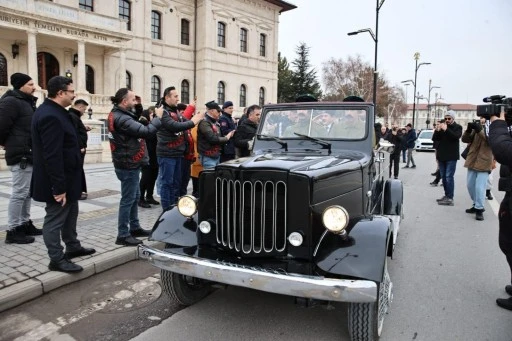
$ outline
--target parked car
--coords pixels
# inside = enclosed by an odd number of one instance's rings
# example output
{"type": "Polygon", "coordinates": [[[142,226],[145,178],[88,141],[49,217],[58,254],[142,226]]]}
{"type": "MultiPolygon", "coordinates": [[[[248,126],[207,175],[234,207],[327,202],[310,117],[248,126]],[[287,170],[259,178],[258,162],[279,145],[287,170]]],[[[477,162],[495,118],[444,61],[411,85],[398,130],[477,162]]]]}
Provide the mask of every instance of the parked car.
{"type": "Polygon", "coordinates": [[[389,158],[394,146],[387,141],[375,142],[373,105],[369,103],[333,103],[315,102],[265,105],[254,144],[253,155],[219,164],[215,169],[205,170],[200,174],[199,199],[188,195],[181,197],[176,207],[164,212],[154,225],[151,239],[166,243],[163,251],[140,244],[139,256],[160,268],[163,291],[176,303],[186,306],[194,304],[209,294],[216,282],[296,297],[296,302],[331,301],[348,303],[348,328],[352,340],[377,340],[381,334],[384,320],[392,299],[392,285],[387,264],[394,251],[403,211],[403,188],[400,180],[390,179],[389,158]]]}
{"type": "Polygon", "coordinates": [[[434,130],[430,129],[426,129],[424,130],[423,130],[418,134],[417,139],[415,143],[415,150],[418,151],[425,151],[423,150],[431,151],[435,151],[433,144],[432,138],[434,130]]]}

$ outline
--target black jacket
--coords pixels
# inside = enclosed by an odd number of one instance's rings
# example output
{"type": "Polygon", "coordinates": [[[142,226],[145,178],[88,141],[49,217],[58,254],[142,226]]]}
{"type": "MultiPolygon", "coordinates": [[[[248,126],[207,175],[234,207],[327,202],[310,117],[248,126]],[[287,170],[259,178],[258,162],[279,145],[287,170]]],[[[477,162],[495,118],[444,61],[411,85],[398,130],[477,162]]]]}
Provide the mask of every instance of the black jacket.
{"type": "Polygon", "coordinates": [[[432,137],[434,144],[437,140],[439,142],[436,156],[439,161],[451,161],[460,159],[460,151],[459,142],[462,135],[462,126],[454,122],[452,124],[448,124],[446,131],[441,130],[435,131],[432,137]]]}
{"type": "Polygon", "coordinates": [[[42,105],[35,111],[32,122],[33,160],[33,170],[31,186],[31,192],[34,200],[42,202],[55,202],[53,195],[66,194],[66,201],[75,201],[80,198],[82,190],[82,160],[75,129],[69,111],[50,99],[46,99],[42,105]]]}
{"type": "Polygon", "coordinates": [[[384,139],[394,144],[395,147],[392,154],[395,155],[399,155],[401,151],[401,146],[403,142],[403,138],[402,137],[398,132],[397,135],[393,135],[390,131],[384,139]]]}
{"type": "Polygon", "coordinates": [[[14,165],[20,162],[22,157],[26,157],[29,163],[32,163],[31,123],[34,112],[36,108],[35,105],[37,98],[31,95],[26,94],[19,90],[8,90],[0,100],[0,145],[3,145],[5,149],[5,157],[7,165],[14,165]]]}
{"type": "Polygon", "coordinates": [[[177,113],[177,106],[171,107],[164,105],[165,110],[162,119],[162,125],[158,131],[157,136],[157,144],[156,153],[158,157],[164,157],[168,158],[175,157],[183,157],[187,146],[186,134],[185,131],[194,127],[194,123],[185,119],[177,113]]]}
{"type": "Polygon", "coordinates": [[[221,152],[222,145],[228,142],[227,138],[221,136],[220,128],[218,123],[214,119],[207,115],[205,117],[198,125],[197,139],[198,153],[201,155],[213,158],[219,157],[221,152]]]}
{"type": "Polygon", "coordinates": [[[108,121],[109,137],[113,163],[115,168],[124,169],[136,169],[144,165],[149,163],[149,159],[144,138],[155,135],[161,124],[160,118],[156,117],[146,126],[139,122],[136,114],[131,112],[126,111],[120,108],[115,106],[112,110],[108,117],[108,121]]]}
{"type": "Polygon", "coordinates": [[[80,149],[85,148],[87,148],[87,144],[88,136],[86,128],[81,119],[82,114],[81,113],[81,112],[73,108],[69,108],[69,112],[76,130],[80,149]]]}
{"type": "Polygon", "coordinates": [[[247,119],[238,127],[233,137],[234,141],[234,145],[240,149],[240,157],[250,156],[251,152],[248,148],[248,142],[252,140],[256,133],[258,126],[257,124],[247,119]]]}
{"type": "Polygon", "coordinates": [[[495,160],[501,164],[500,171],[500,178],[498,187],[500,191],[512,192],[512,126],[508,127],[506,121],[498,120],[491,123],[489,130],[489,141],[495,160]]]}
{"type": "MultiPolygon", "coordinates": [[[[158,168],[158,164],[156,152],[157,143],[157,139],[156,135],[150,135],[145,138],[146,145],[149,159],[149,165],[146,165],[150,168],[156,169],[158,168]]],[[[151,120],[151,117],[149,116],[149,112],[148,110],[144,110],[142,116],[145,117],[148,123],[148,125],[151,120]]]]}
{"type": "MultiPolygon", "coordinates": [[[[225,136],[231,131],[236,129],[236,125],[231,115],[228,114],[224,112],[222,112],[221,116],[219,119],[219,123],[221,131],[221,136],[225,136]]],[[[230,139],[226,144],[224,144],[222,152],[225,155],[234,156],[235,154],[235,148],[234,141],[230,139]]]]}

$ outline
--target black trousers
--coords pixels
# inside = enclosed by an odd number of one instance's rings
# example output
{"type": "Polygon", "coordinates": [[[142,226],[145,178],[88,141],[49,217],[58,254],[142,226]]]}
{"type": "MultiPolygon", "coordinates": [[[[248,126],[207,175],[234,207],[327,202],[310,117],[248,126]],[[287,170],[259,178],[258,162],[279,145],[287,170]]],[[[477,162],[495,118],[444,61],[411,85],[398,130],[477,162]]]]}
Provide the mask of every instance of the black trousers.
{"type": "Polygon", "coordinates": [[[390,155],[390,162],[389,175],[391,178],[391,174],[393,168],[393,175],[394,177],[398,177],[399,173],[400,163],[400,153],[394,153],[390,155]]]}
{"type": "Polygon", "coordinates": [[[158,167],[144,166],[141,172],[142,173],[140,181],[140,200],[153,197],[153,195],[156,179],[157,179],[159,170],[158,167]]]}
{"type": "Polygon", "coordinates": [[[46,214],[44,218],[43,229],[43,240],[47,248],[50,260],[57,262],[64,258],[63,250],[65,250],[61,244],[61,237],[66,247],[66,251],[76,251],[81,248],[81,244],[77,237],[76,227],[79,210],[78,201],[68,201],[65,206],[55,202],[46,203],[46,214]]]}
{"type": "Polygon", "coordinates": [[[82,191],[83,193],[87,193],[87,187],[85,174],[83,166],[84,166],[85,153],[81,153],[82,171],[81,181],[82,183],[82,191]]]}
{"type": "Polygon", "coordinates": [[[509,266],[511,271],[511,285],[512,283],[512,218],[511,193],[507,192],[500,206],[499,213],[499,246],[501,250],[505,255],[509,266]]]}

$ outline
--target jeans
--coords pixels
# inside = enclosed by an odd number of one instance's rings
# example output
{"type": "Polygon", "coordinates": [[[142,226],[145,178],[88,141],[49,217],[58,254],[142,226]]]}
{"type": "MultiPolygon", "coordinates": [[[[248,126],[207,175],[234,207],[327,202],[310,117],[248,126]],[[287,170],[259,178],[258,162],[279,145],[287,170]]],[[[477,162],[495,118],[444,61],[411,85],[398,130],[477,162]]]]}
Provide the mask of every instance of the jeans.
{"type": "Polygon", "coordinates": [[[215,168],[216,165],[219,164],[220,160],[220,157],[218,157],[214,158],[201,155],[199,155],[199,159],[201,164],[203,167],[203,169],[208,169],[215,168]]]}
{"type": "Polygon", "coordinates": [[[164,211],[171,207],[172,205],[176,204],[179,197],[179,193],[181,184],[181,176],[182,170],[181,166],[183,158],[181,157],[174,157],[170,158],[162,157],[158,157],[159,171],[161,178],[161,192],[160,194],[161,204],[164,211]]]}
{"type": "Polygon", "coordinates": [[[413,155],[414,148],[408,148],[407,151],[407,161],[406,166],[409,166],[409,163],[412,162],[412,165],[415,166],[415,162],[412,153],[413,155]]]}
{"type": "Polygon", "coordinates": [[[191,164],[192,164],[191,160],[183,159],[182,162],[182,166],[181,183],[179,195],[182,196],[187,194],[188,189],[188,185],[190,181],[191,168],[191,164]]]}
{"type": "Polygon", "coordinates": [[[81,243],[78,241],[76,227],[79,209],[77,200],[73,202],[67,202],[65,206],[55,202],[48,202],[45,207],[46,213],[43,225],[43,239],[48,251],[48,254],[51,261],[57,262],[63,259],[64,255],[61,243],[61,237],[66,246],[66,251],[78,251],[81,247],[81,243]]]}
{"type": "Polygon", "coordinates": [[[454,197],[454,176],[456,169],[457,160],[452,160],[448,161],[439,161],[439,168],[444,189],[445,196],[451,199],[455,198],[454,197]]]}
{"type": "Polygon", "coordinates": [[[115,170],[117,177],[121,182],[121,197],[118,215],[118,238],[124,238],[130,236],[130,230],[136,230],[141,228],[140,225],[138,215],[138,203],[140,196],[139,178],[140,168],[134,169],[123,169],[115,168],[115,170]]]}
{"type": "Polygon", "coordinates": [[[467,178],[467,185],[468,191],[473,202],[473,206],[477,209],[483,209],[484,207],[485,198],[488,176],[489,178],[489,173],[486,171],[479,171],[468,169],[467,178]]]}
{"type": "Polygon", "coordinates": [[[17,164],[9,167],[12,175],[12,193],[9,201],[8,210],[8,228],[10,229],[24,224],[29,221],[30,217],[31,200],[30,193],[31,178],[33,169],[32,165],[27,165],[25,169],[21,169],[19,164],[17,164]]]}

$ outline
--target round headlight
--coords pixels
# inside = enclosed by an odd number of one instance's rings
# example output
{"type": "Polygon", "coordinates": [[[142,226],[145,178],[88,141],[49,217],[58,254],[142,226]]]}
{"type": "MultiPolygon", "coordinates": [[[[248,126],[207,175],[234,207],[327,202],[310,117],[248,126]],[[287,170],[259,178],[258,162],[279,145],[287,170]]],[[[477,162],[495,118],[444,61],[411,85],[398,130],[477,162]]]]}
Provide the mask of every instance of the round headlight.
{"type": "Polygon", "coordinates": [[[348,224],[349,218],[348,212],[344,208],[340,206],[331,206],[324,210],[322,217],[322,221],[325,227],[330,231],[337,234],[341,234],[348,224]]]}
{"type": "Polygon", "coordinates": [[[194,197],[189,195],[185,195],[180,198],[177,205],[179,211],[183,216],[188,217],[192,217],[197,211],[197,199],[194,197]]]}
{"type": "Polygon", "coordinates": [[[199,228],[202,233],[207,234],[211,231],[211,224],[207,221],[203,221],[199,224],[199,228]]]}
{"type": "Polygon", "coordinates": [[[293,232],[289,235],[288,240],[290,243],[292,245],[296,247],[300,246],[303,242],[303,235],[297,232],[293,232]]]}

